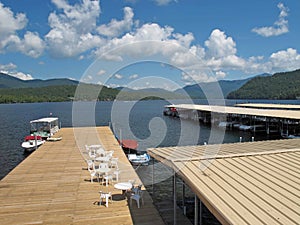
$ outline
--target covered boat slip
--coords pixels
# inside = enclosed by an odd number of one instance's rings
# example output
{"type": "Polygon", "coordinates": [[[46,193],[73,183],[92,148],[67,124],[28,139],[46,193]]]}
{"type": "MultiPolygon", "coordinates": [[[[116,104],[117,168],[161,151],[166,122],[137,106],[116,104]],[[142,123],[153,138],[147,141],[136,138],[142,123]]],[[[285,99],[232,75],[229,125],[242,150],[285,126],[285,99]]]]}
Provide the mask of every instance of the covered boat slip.
{"type": "Polygon", "coordinates": [[[165,107],[170,108],[175,108],[178,110],[194,110],[207,112],[223,114],[233,114],[242,115],[257,116],[261,117],[280,118],[298,120],[300,120],[300,111],[293,110],[275,109],[262,109],[239,107],[226,106],[210,105],[205,105],[183,104],[179,104],[177,105],[169,105],[165,107]]]}
{"type": "MultiPolygon", "coordinates": [[[[215,216],[222,224],[299,224],[300,220],[300,139],[282,140],[215,145],[197,146],[177,147],[149,149],[149,154],[154,158],[171,167],[182,180],[187,184],[200,200],[215,216]],[[214,151],[213,155],[209,151],[214,151]]],[[[197,218],[194,224],[198,224],[197,218]]],[[[195,214],[195,218],[199,215],[195,214]]]]}
{"type": "Polygon", "coordinates": [[[147,191],[144,192],[144,205],[138,208],[134,200],[131,207],[129,201],[121,197],[121,190],[115,189],[113,185],[106,186],[96,182],[90,183],[90,174],[87,168],[87,164],[84,159],[84,154],[79,144],[101,144],[105,149],[114,151],[114,156],[119,158],[119,168],[122,172],[119,176],[119,182],[131,180],[136,180],[136,185],[141,182],[135,171],[130,164],[114,136],[108,127],[97,127],[95,128],[63,128],[55,135],[63,137],[60,142],[47,142],[28,157],[5,177],[0,182],[0,218],[1,224],[106,224],[164,224],[161,217],[152,203],[152,200],[147,191]],[[100,195],[99,191],[107,192],[111,190],[113,201],[109,203],[107,208],[104,204],[98,205],[100,195]],[[79,138],[78,143],[74,138],[79,138]]]}

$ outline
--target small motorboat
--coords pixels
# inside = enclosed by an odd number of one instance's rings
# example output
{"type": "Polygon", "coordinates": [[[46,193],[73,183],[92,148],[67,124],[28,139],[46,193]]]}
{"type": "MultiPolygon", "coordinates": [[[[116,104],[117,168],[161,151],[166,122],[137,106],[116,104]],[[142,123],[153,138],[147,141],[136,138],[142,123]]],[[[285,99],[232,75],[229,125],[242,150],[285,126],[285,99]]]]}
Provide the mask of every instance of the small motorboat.
{"type": "Polygon", "coordinates": [[[132,164],[133,165],[137,166],[140,165],[148,165],[150,160],[150,156],[146,153],[140,155],[136,154],[129,154],[127,155],[128,159],[132,164]]]}
{"type": "Polygon", "coordinates": [[[21,145],[24,150],[29,152],[33,151],[39,147],[43,144],[45,143],[45,139],[44,141],[41,136],[32,135],[28,135],[28,137],[27,135],[21,145]]]}

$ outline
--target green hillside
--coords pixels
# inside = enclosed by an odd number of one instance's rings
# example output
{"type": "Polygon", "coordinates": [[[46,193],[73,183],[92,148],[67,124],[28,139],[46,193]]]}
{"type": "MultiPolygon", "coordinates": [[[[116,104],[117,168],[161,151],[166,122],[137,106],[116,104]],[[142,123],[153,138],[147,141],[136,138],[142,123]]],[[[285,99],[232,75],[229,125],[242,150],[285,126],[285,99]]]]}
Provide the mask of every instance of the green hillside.
{"type": "Polygon", "coordinates": [[[73,80],[72,80],[65,78],[52,79],[44,80],[37,79],[29,80],[22,80],[18,78],[8,75],[9,74],[0,73],[0,88],[30,88],[43,87],[50,86],[69,85],[76,85],[80,82],[73,80]]]}
{"type": "Polygon", "coordinates": [[[239,89],[228,94],[227,98],[232,99],[296,99],[300,97],[300,70],[297,70],[289,72],[277,73],[271,76],[265,77],[256,77],[252,79],[245,84],[239,89]]]}
{"type": "MultiPolygon", "coordinates": [[[[36,88],[6,88],[0,89],[0,103],[23,103],[28,102],[55,102],[70,101],[74,100],[74,97],[77,86],[73,85],[61,85],[57,86],[51,86],[36,88]]],[[[104,86],[95,85],[91,85],[85,84],[85,87],[81,89],[80,94],[76,95],[76,100],[90,101],[91,100],[110,100],[114,100],[119,91],[114,89],[108,88],[104,86]],[[95,93],[97,93],[101,90],[101,91],[96,99],[95,98],[95,93]]]]}

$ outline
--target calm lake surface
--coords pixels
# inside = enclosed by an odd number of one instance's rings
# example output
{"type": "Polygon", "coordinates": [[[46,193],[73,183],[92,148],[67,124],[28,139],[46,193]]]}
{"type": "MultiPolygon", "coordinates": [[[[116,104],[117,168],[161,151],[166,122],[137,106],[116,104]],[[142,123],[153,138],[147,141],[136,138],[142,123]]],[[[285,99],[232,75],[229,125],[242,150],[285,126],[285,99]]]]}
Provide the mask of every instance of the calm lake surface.
{"type": "MultiPolygon", "coordinates": [[[[73,102],[47,103],[0,104],[0,109],[1,117],[0,134],[2,142],[0,146],[0,179],[7,175],[10,171],[26,158],[29,154],[24,152],[20,145],[24,137],[29,134],[29,121],[51,115],[59,118],[63,127],[81,126],[107,126],[112,122],[116,135],[120,136],[124,139],[129,138],[138,140],[139,144],[139,150],[145,150],[150,147],[183,145],[202,144],[208,141],[211,134],[211,127],[203,126],[200,127],[199,123],[191,121],[183,121],[177,118],[172,118],[163,116],[164,105],[172,103],[185,103],[184,100],[170,102],[162,100],[153,100],[149,101],[125,102],[81,102],[79,107],[76,110],[76,114],[81,116],[80,121],[72,122],[73,114],[73,102]]],[[[223,143],[234,142],[238,142],[240,136],[245,141],[251,141],[251,134],[246,132],[232,131],[225,132],[223,143]]],[[[300,101],[269,101],[269,103],[300,104],[300,101]]],[[[255,136],[255,140],[260,140],[270,138],[265,136],[255,136]]],[[[196,100],[195,104],[208,104],[203,100],[196,100]]],[[[227,105],[234,105],[238,101],[225,101],[227,105]]],[[[254,101],[257,102],[267,102],[265,101],[254,101]]]]}

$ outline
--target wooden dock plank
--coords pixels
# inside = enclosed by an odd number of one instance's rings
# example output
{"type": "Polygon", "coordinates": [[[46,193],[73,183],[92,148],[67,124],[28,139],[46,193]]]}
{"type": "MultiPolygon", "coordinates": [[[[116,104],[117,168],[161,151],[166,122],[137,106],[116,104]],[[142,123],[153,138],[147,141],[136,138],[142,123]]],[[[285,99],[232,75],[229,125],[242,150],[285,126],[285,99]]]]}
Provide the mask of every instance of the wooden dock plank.
{"type": "Polygon", "coordinates": [[[107,187],[97,182],[91,183],[90,177],[84,157],[84,144],[99,144],[96,142],[101,142],[105,149],[114,151],[114,157],[119,157],[119,167],[121,171],[119,182],[131,180],[136,180],[136,185],[142,182],[131,165],[108,127],[99,127],[95,128],[62,128],[57,135],[62,137],[62,140],[57,142],[47,142],[28,157],[5,177],[0,182],[0,218],[1,224],[98,224],[110,223],[111,224],[146,224],[165,224],[153,204],[150,195],[145,190],[144,199],[145,205],[138,209],[135,200],[130,207],[128,199],[120,199],[121,191],[114,189],[112,183],[107,187]],[[113,195],[113,203],[109,203],[108,209],[103,205],[99,205],[99,191],[111,191],[113,195]]]}

